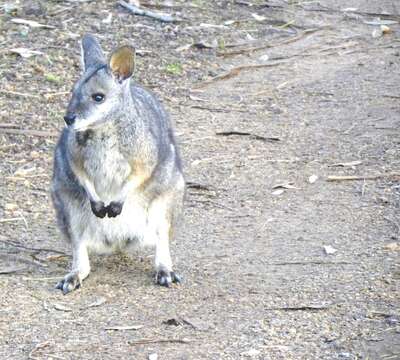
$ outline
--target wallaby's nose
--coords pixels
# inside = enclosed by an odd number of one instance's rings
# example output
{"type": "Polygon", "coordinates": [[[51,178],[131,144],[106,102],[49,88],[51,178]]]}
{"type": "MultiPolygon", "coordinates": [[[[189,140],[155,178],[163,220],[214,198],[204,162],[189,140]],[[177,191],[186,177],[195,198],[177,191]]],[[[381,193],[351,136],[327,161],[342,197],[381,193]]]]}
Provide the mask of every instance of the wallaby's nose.
{"type": "Polygon", "coordinates": [[[74,122],[76,118],[76,115],[71,113],[68,113],[64,116],[64,120],[67,125],[72,125],[74,122]]]}

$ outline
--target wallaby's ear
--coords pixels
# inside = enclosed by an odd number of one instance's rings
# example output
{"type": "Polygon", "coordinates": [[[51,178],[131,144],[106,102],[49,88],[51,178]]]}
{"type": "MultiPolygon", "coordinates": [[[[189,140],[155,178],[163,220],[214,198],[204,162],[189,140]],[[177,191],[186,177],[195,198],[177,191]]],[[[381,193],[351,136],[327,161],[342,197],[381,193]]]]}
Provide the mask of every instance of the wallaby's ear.
{"type": "Polygon", "coordinates": [[[135,64],[135,49],[131,46],[127,45],[119,48],[114,51],[110,57],[109,66],[113,74],[117,79],[120,82],[131,77],[133,73],[135,64]]]}
{"type": "Polygon", "coordinates": [[[82,60],[83,66],[85,70],[92,66],[101,64],[105,64],[106,62],[103,52],[99,43],[93,35],[87,34],[82,38],[81,46],[82,54],[82,60]]]}

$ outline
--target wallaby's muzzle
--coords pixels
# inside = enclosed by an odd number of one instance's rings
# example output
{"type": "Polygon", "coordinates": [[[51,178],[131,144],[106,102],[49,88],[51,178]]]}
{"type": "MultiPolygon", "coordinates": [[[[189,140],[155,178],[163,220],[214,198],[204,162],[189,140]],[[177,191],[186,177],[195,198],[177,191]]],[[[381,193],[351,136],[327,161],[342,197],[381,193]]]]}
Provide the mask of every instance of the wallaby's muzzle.
{"type": "Polygon", "coordinates": [[[75,122],[76,116],[75,114],[71,113],[67,113],[64,117],[64,119],[65,123],[69,126],[73,124],[75,122]]]}

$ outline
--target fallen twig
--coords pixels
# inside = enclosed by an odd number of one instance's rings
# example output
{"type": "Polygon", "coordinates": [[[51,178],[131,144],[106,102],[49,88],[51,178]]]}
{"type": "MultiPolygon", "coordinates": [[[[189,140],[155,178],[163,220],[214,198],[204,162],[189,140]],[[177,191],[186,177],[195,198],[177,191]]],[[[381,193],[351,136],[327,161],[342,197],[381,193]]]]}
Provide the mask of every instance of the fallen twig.
{"type": "Polygon", "coordinates": [[[318,311],[327,309],[332,305],[305,305],[301,306],[293,306],[283,307],[267,308],[264,310],[271,310],[290,311],[318,311]]]}
{"type": "Polygon", "coordinates": [[[21,217],[17,217],[15,218],[8,218],[0,219],[0,223],[4,223],[11,222],[20,221],[20,220],[24,221],[25,220],[21,217]]]}
{"type": "Polygon", "coordinates": [[[47,131],[36,130],[26,129],[18,129],[4,128],[0,128],[0,133],[10,134],[17,135],[33,136],[40,137],[47,137],[45,138],[51,137],[55,137],[59,135],[55,132],[47,131]]]}
{"type": "Polygon", "coordinates": [[[172,22],[176,21],[172,16],[168,14],[164,14],[153,12],[154,11],[144,10],[139,8],[122,0],[119,0],[118,3],[120,5],[132,13],[136,15],[145,16],[164,22],[172,22]]]}
{"type": "Polygon", "coordinates": [[[42,277],[38,278],[34,277],[23,277],[22,280],[27,281],[41,281],[39,282],[46,281],[50,281],[59,280],[60,278],[60,276],[56,276],[58,277],[42,277]]]}
{"type": "Polygon", "coordinates": [[[63,255],[65,256],[69,256],[68,254],[62,251],[53,249],[45,248],[28,247],[15,242],[0,240],[0,242],[1,242],[7,245],[26,250],[36,252],[50,252],[63,255]]]}
{"type": "Polygon", "coordinates": [[[264,68],[278,66],[286,63],[286,61],[279,61],[281,62],[277,62],[265,64],[263,64],[243,65],[239,66],[233,68],[227,72],[223,73],[203,82],[196,84],[195,84],[194,88],[196,89],[210,84],[217,81],[224,80],[231,78],[238,75],[241,71],[245,70],[254,69],[264,68]]]}
{"type": "Polygon", "coordinates": [[[193,105],[189,108],[204,110],[207,110],[211,112],[238,112],[249,113],[249,110],[247,109],[241,109],[229,107],[230,108],[216,108],[198,105],[193,105]]]}
{"type": "Polygon", "coordinates": [[[309,261],[307,262],[286,262],[270,263],[266,265],[270,265],[275,266],[290,265],[347,265],[352,264],[351,262],[341,261],[332,262],[322,261],[309,261]]]}
{"type": "Polygon", "coordinates": [[[299,40],[306,36],[307,36],[321,29],[307,29],[300,34],[292,38],[287,39],[282,41],[270,44],[267,44],[259,46],[255,46],[247,48],[237,50],[229,51],[221,51],[217,52],[218,57],[219,56],[225,56],[223,57],[237,55],[262,50],[267,48],[271,48],[279,46],[288,44],[299,40]]]}
{"type": "Polygon", "coordinates": [[[369,175],[359,176],[340,176],[332,175],[327,177],[326,180],[331,182],[336,181],[341,181],[362,180],[374,180],[382,178],[400,177],[400,173],[388,173],[386,174],[369,175]]]}
{"type": "Polygon", "coordinates": [[[362,161],[359,161],[355,160],[357,161],[345,162],[336,163],[329,165],[327,166],[329,167],[348,167],[346,166],[352,167],[363,164],[362,163],[362,161]]]}
{"type": "Polygon", "coordinates": [[[234,211],[236,210],[230,207],[219,203],[211,200],[209,199],[204,200],[198,199],[194,199],[193,201],[198,203],[209,204],[213,205],[218,208],[225,209],[226,209],[230,211],[234,211]]]}
{"type": "Polygon", "coordinates": [[[1,275],[5,274],[9,274],[14,273],[21,271],[26,270],[26,267],[5,267],[7,268],[0,269],[0,273],[1,275]]]}
{"type": "Polygon", "coordinates": [[[234,131],[224,131],[220,132],[216,132],[216,135],[219,136],[236,136],[234,135],[243,136],[247,136],[250,138],[263,141],[265,142],[270,141],[274,142],[279,141],[280,141],[280,139],[276,137],[265,137],[260,135],[254,134],[248,132],[234,131]]]}
{"type": "Polygon", "coordinates": [[[8,90],[0,89],[0,93],[2,93],[8,95],[12,95],[24,97],[27,97],[39,99],[40,97],[37,95],[30,94],[28,93],[24,93],[13,91],[8,90]]]}
{"type": "Polygon", "coordinates": [[[192,340],[184,338],[182,339],[139,339],[141,340],[128,341],[128,344],[131,345],[152,344],[159,343],[177,343],[186,344],[192,342],[192,340]]]}
{"type": "Polygon", "coordinates": [[[193,189],[207,191],[211,191],[211,187],[212,188],[216,189],[211,185],[207,185],[194,182],[190,181],[187,181],[186,183],[186,187],[189,189],[193,189]]]}
{"type": "Polygon", "coordinates": [[[114,326],[105,328],[104,330],[115,331],[135,330],[138,330],[144,327],[144,325],[133,325],[131,326],[114,326]]]}
{"type": "Polygon", "coordinates": [[[64,92],[60,92],[46,93],[42,95],[47,99],[50,99],[54,97],[67,95],[71,93],[68,90],[68,92],[66,91],[62,91],[64,92]]]}
{"type": "Polygon", "coordinates": [[[0,128],[16,128],[17,126],[16,124],[8,123],[0,123],[0,128]]]}
{"type": "Polygon", "coordinates": [[[400,20],[400,16],[395,14],[388,14],[382,13],[368,12],[355,10],[353,11],[346,11],[334,9],[326,7],[314,8],[306,8],[300,5],[301,7],[304,11],[317,12],[322,12],[335,13],[344,14],[351,13],[359,15],[370,16],[372,16],[376,18],[380,18],[393,19],[400,20]]]}

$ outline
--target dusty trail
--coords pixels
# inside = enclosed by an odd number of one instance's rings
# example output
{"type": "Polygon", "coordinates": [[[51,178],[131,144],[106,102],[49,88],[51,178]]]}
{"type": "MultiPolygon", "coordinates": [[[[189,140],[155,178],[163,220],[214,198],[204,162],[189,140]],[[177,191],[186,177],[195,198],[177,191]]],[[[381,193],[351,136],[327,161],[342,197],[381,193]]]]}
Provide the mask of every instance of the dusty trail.
{"type": "MultiPolygon", "coordinates": [[[[69,253],[58,240],[46,192],[51,166],[52,141],[27,137],[24,143],[18,135],[0,134],[2,157],[1,203],[2,219],[21,218],[1,224],[0,259],[7,259],[0,268],[21,266],[26,270],[0,276],[0,358],[65,359],[147,359],[152,352],[162,359],[395,359],[400,357],[399,310],[399,176],[389,176],[372,180],[327,182],[328,175],[349,175],[366,176],[399,172],[399,47],[397,33],[377,39],[371,38],[372,27],[363,23],[363,18],[337,13],[305,11],[285,4],[281,13],[308,29],[318,27],[322,28],[294,42],[248,54],[213,59],[218,62],[218,71],[202,81],[192,78],[175,92],[161,91],[174,120],[190,186],[182,231],[173,248],[176,267],[185,280],[182,286],[165,289],[154,286],[151,277],[151,252],[131,257],[119,255],[93,258],[93,271],[81,290],[64,297],[52,287],[64,271],[69,258],[50,251],[36,251],[28,248],[56,249],[69,253]],[[282,63],[272,67],[243,69],[230,78],[214,81],[194,91],[195,85],[225,72],[235,66],[259,64],[263,55],[282,63]],[[16,175],[22,157],[31,161],[16,175]],[[8,210],[6,205],[16,203],[21,212],[8,210]],[[325,254],[324,245],[338,250],[333,254],[325,254]],[[315,182],[308,181],[313,174],[319,176],[315,182]],[[235,132],[227,136],[216,133],[235,132]]],[[[322,1],[327,8],[357,7],[366,12],[400,14],[395,1],[359,1],[322,1]]],[[[231,17],[247,16],[254,10],[231,4],[228,8],[231,17]]],[[[58,125],[45,125],[36,129],[54,131],[58,125]]],[[[16,121],[23,126],[26,120],[16,112],[16,121]]],[[[261,15],[272,16],[270,12],[256,8],[261,15]]],[[[47,108],[62,107],[61,101],[47,108]]],[[[215,4],[214,20],[220,10],[215,4]]],[[[201,13],[204,20],[211,12],[201,13]]]]}

